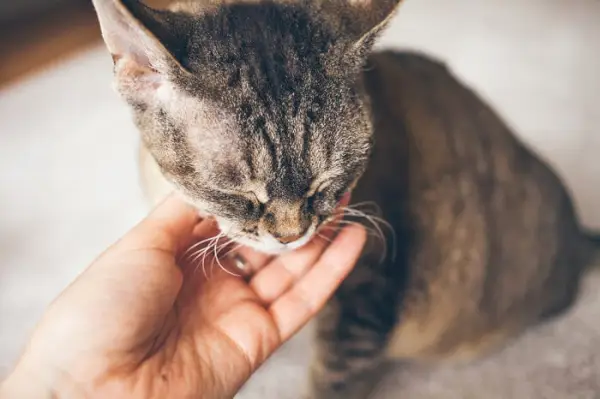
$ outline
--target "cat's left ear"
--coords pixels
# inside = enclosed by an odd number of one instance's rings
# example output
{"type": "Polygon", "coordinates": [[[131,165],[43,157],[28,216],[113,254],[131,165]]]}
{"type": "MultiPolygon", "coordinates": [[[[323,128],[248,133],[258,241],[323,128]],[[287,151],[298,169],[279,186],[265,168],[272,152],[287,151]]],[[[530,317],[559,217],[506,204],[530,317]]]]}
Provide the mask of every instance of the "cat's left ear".
{"type": "Polygon", "coordinates": [[[350,41],[351,50],[357,55],[365,56],[371,49],[376,39],[392,19],[403,0],[324,0],[320,3],[323,11],[327,14],[334,17],[340,21],[345,39],[350,41]]]}
{"type": "Polygon", "coordinates": [[[137,0],[92,0],[97,12],[104,40],[113,58],[115,69],[117,87],[121,93],[129,97],[149,98],[172,73],[185,71],[180,61],[184,47],[181,42],[181,28],[185,22],[180,20],[180,16],[171,12],[154,10],[137,0]]]}
{"type": "Polygon", "coordinates": [[[356,36],[354,47],[358,52],[368,52],[372,47],[377,38],[387,26],[394,16],[403,0],[347,0],[352,10],[353,17],[353,21],[349,21],[350,28],[356,36]]]}

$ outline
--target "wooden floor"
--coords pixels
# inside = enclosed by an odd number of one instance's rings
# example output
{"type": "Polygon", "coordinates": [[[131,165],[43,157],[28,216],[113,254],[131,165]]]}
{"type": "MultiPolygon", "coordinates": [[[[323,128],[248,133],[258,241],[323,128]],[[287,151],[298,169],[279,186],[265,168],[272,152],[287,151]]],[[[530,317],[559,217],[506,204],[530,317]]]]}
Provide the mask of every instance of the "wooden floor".
{"type": "MultiPolygon", "coordinates": [[[[101,36],[96,14],[90,0],[65,0],[60,7],[5,26],[0,25],[0,88],[19,80],[77,52],[101,43],[101,36]]],[[[159,9],[168,7],[174,0],[144,0],[145,4],[159,9]]],[[[0,0],[1,1],[19,1],[17,0],[0,0]]]]}
{"type": "Polygon", "coordinates": [[[64,6],[24,20],[16,21],[4,26],[0,26],[0,88],[19,80],[77,52],[102,42],[95,13],[90,1],[75,1],[64,6]]]}

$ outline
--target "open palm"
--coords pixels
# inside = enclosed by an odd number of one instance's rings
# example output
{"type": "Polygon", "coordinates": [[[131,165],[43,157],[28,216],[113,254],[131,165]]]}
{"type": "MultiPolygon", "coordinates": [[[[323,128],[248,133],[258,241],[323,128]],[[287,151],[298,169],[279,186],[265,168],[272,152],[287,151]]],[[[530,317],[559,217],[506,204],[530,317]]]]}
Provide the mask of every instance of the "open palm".
{"type": "Polygon", "coordinates": [[[330,244],[327,237],[317,239],[296,251],[272,259],[243,248],[243,254],[257,272],[247,278],[234,277],[232,262],[227,258],[219,260],[223,267],[211,267],[213,259],[206,258],[209,273],[201,273],[196,264],[183,255],[191,243],[214,233],[209,222],[200,222],[194,211],[176,198],[170,198],[127,235],[106,252],[90,267],[51,305],[37,329],[10,382],[29,381],[29,391],[33,390],[32,381],[39,381],[59,397],[180,398],[231,398],[258,367],[317,312],[354,265],[365,239],[364,231],[357,227],[345,229],[330,244]]]}

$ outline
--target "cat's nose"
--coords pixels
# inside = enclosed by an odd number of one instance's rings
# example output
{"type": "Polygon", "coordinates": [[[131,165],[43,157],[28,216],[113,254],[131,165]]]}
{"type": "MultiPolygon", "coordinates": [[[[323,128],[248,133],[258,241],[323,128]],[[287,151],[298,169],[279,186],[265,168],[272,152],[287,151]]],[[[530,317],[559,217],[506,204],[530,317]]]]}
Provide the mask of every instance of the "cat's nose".
{"type": "Polygon", "coordinates": [[[280,243],[284,244],[288,244],[296,241],[302,238],[303,236],[303,234],[296,234],[292,235],[278,236],[276,238],[280,243]]]}

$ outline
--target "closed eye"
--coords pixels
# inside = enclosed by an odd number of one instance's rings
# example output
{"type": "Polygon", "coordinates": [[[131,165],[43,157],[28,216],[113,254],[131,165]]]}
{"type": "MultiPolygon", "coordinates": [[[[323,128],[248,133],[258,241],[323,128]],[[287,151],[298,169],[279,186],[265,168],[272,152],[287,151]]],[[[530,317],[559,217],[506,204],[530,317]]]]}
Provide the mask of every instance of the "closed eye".
{"type": "Polygon", "coordinates": [[[322,192],[331,184],[332,180],[333,179],[327,179],[325,180],[321,179],[317,179],[315,180],[314,180],[307,194],[308,199],[309,198],[313,197],[322,192]]]}
{"type": "Polygon", "coordinates": [[[254,218],[258,219],[264,212],[265,205],[259,201],[255,194],[243,192],[223,192],[222,190],[217,194],[213,193],[211,200],[219,206],[222,216],[231,217],[240,217],[243,213],[244,218],[254,218]]]}
{"type": "Polygon", "coordinates": [[[322,201],[325,197],[324,193],[321,191],[319,191],[314,194],[308,197],[306,201],[306,205],[309,212],[315,212],[315,205],[318,205],[319,201],[322,201]]]}
{"type": "MultiPolygon", "coordinates": [[[[269,200],[268,196],[266,192],[260,185],[256,184],[250,184],[249,186],[258,188],[255,190],[249,189],[245,191],[240,190],[219,188],[215,188],[215,191],[228,195],[239,197],[243,197],[254,202],[259,203],[265,203],[269,200]]],[[[245,188],[249,188],[248,186],[245,188]]]]}
{"type": "Polygon", "coordinates": [[[258,230],[257,226],[254,226],[250,228],[244,228],[242,231],[247,234],[253,235],[254,236],[258,236],[258,230]]]}
{"type": "Polygon", "coordinates": [[[248,194],[243,196],[246,198],[246,212],[253,215],[255,217],[259,217],[263,215],[265,210],[265,204],[259,200],[257,196],[253,194],[252,195],[248,194]]]}

